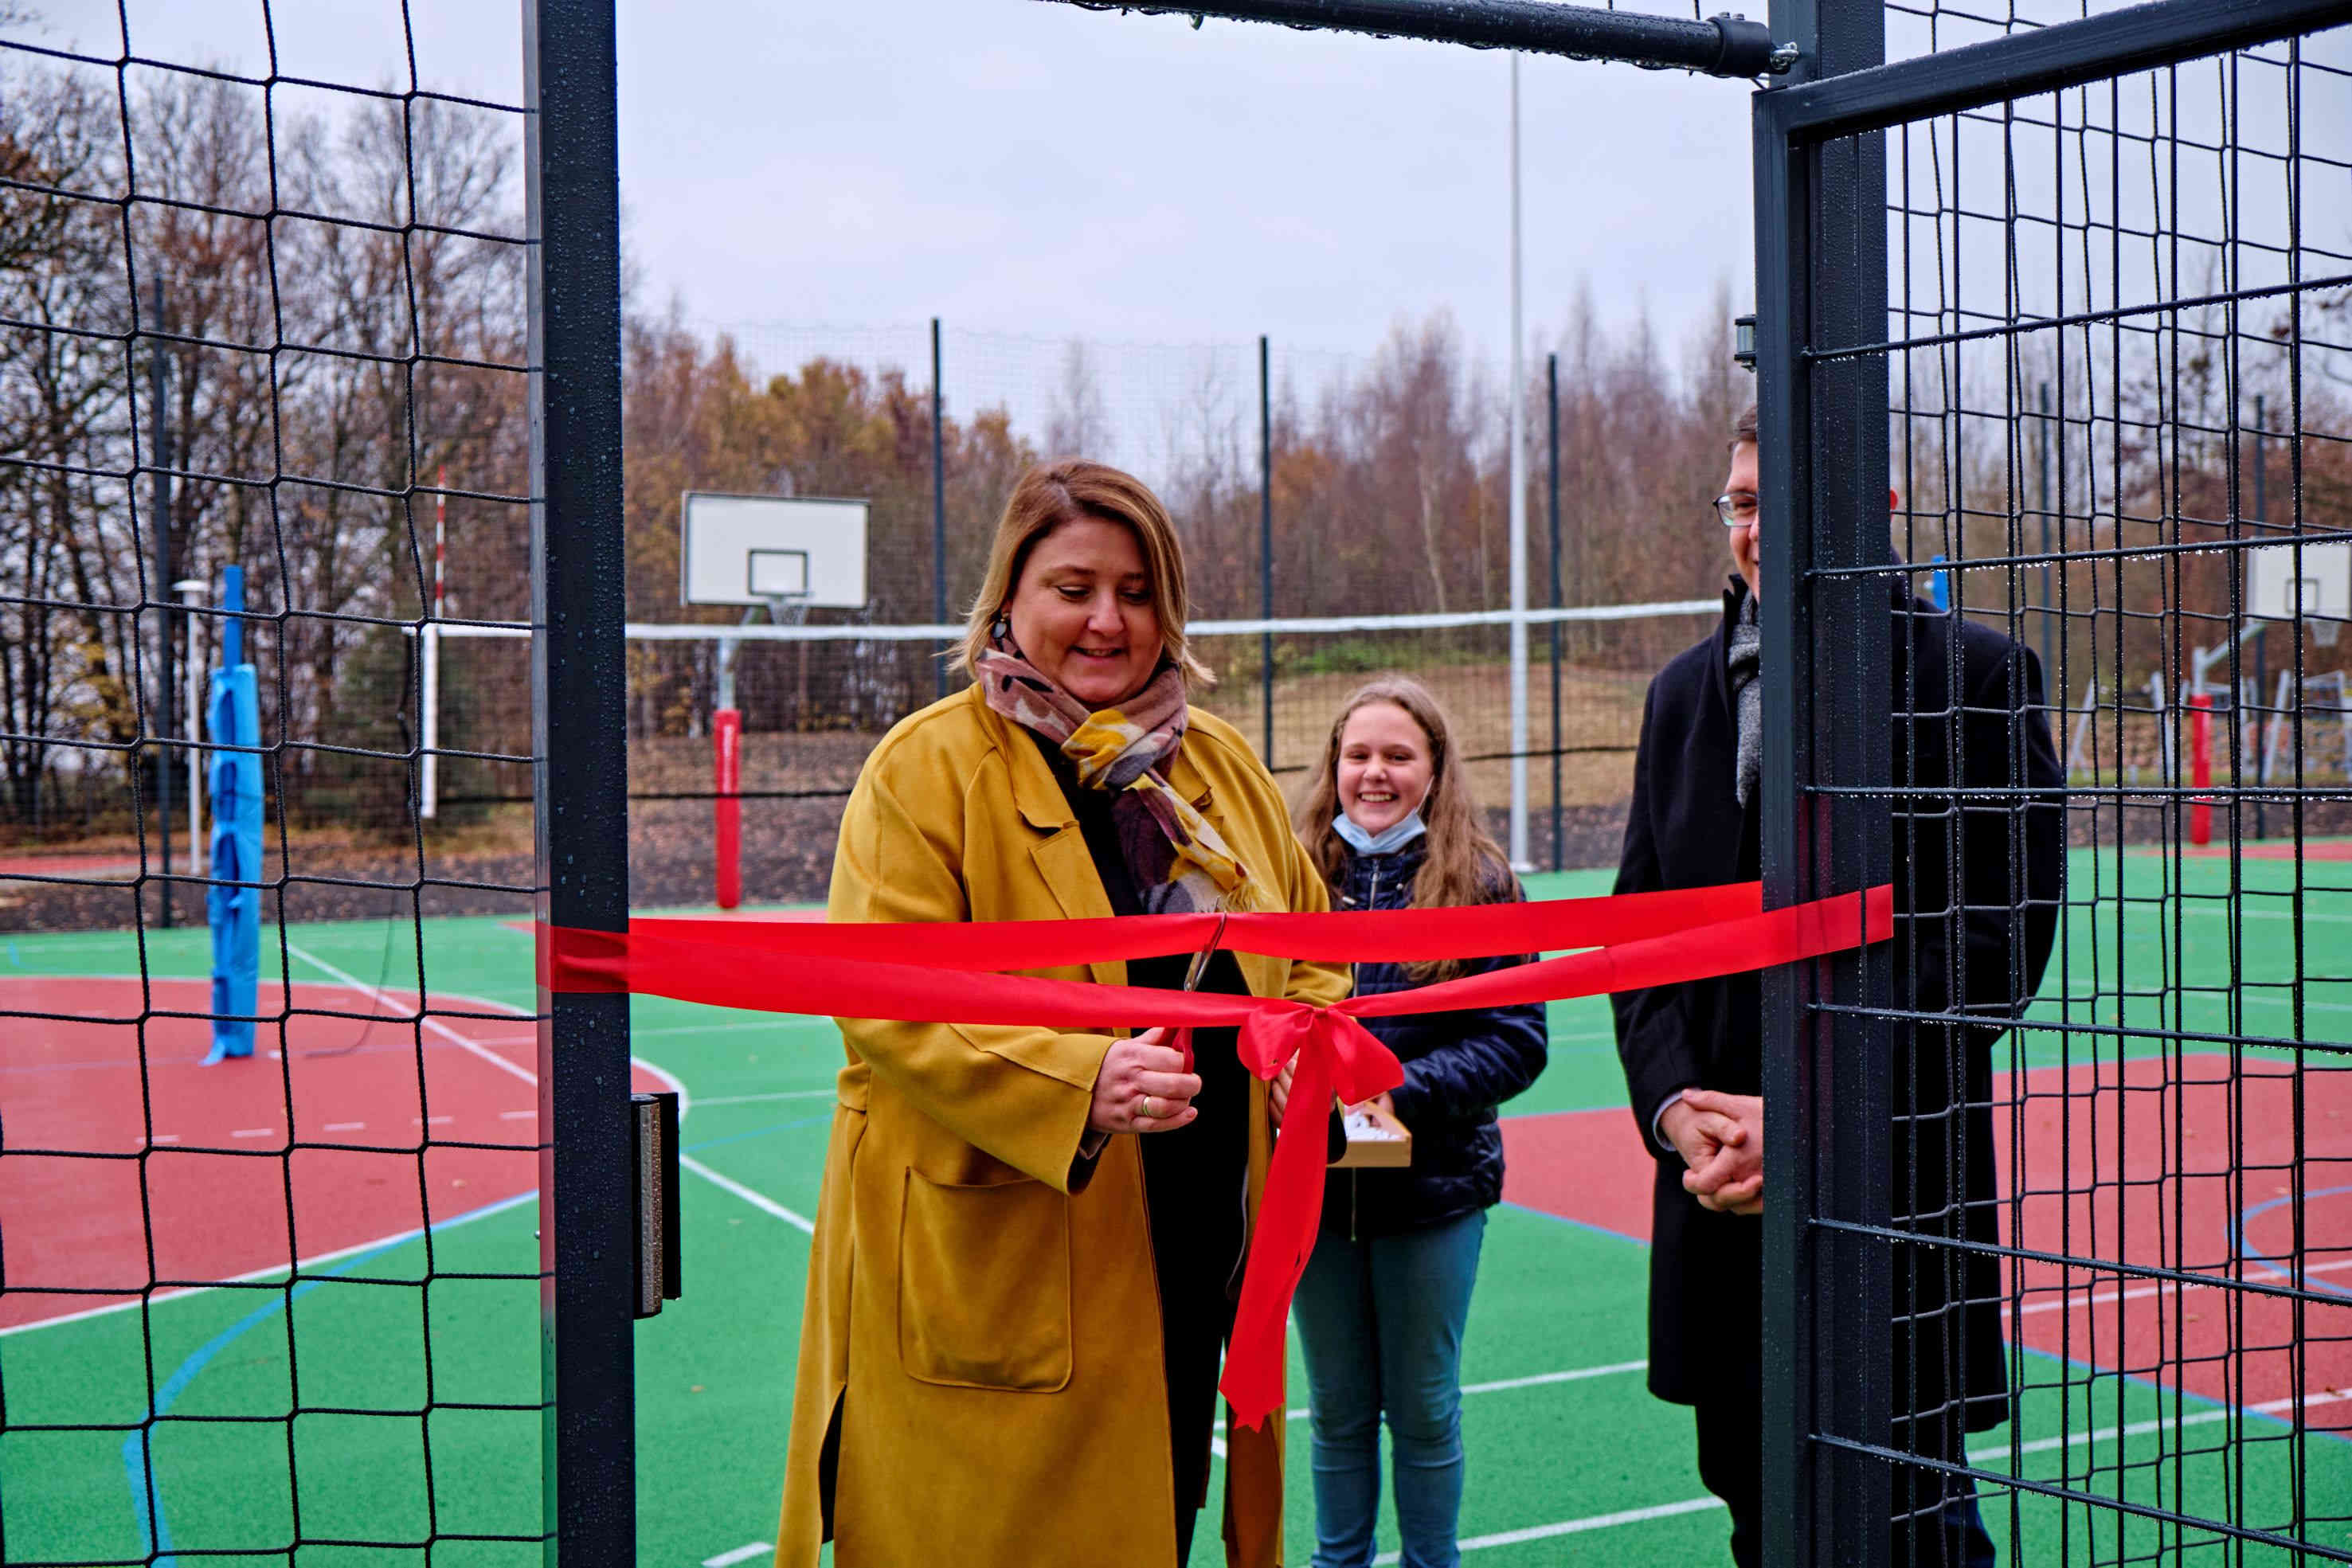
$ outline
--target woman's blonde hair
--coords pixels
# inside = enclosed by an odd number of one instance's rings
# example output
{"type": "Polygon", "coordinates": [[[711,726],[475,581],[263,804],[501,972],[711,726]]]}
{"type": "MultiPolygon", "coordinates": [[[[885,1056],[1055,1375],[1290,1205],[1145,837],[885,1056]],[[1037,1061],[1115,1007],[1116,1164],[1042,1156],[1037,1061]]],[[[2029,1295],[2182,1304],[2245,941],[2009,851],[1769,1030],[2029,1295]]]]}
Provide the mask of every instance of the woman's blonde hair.
{"type": "Polygon", "coordinates": [[[1123,525],[1134,534],[1143,554],[1165,655],[1193,685],[1213,685],[1213,675],[1188,650],[1185,629],[1188,603],[1182,549],[1169,513],[1150,489],[1136,477],[1105,465],[1077,458],[1064,458],[1033,466],[1016,482],[995,530],[983,580],[970,610],[966,631],[952,657],[950,668],[970,672],[990,643],[995,621],[1006,610],[1031,551],[1038,542],[1064,524],[1087,517],[1123,525]]]}
{"type": "MultiPolygon", "coordinates": [[[[1412,907],[1433,908],[1517,900],[1518,891],[1506,855],[1484,824],[1464,768],[1454,751],[1447,717],[1436,698],[1418,682],[1391,674],[1365,684],[1349,695],[1333,721],[1319,768],[1294,818],[1296,829],[1319,874],[1337,896],[1347,862],[1347,847],[1333,826],[1339,809],[1337,770],[1348,719],[1363,707],[1385,702],[1402,710],[1423,733],[1430,751],[1433,769],[1430,789],[1420,809],[1426,831],[1426,858],[1416,875],[1412,907]]],[[[1468,967],[1464,959],[1407,965],[1408,975],[1420,984],[1456,977],[1468,967]]]]}

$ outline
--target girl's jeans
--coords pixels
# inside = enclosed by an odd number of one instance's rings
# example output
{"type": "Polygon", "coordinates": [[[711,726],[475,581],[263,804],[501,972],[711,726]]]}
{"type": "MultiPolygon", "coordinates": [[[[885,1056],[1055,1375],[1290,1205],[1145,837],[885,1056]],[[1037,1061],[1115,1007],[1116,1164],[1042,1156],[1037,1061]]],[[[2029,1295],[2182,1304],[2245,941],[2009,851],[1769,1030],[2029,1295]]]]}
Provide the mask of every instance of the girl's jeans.
{"type": "Polygon", "coordinates": [[[1465,1469],[1459,1415],[1462,1341],[1486,1217],[1481,1210],[1425,1228],[1359,1241],[1327,1233],[1318,1239],[1294,1299],[1312,1405],[1312,1468],[1318,1526],[1313,1568],[1366,1568],[1373,1562],[1381,1479],[1379,1430],[1384,1411],[1393,1444],[1394,1501],[1403,1568],[1454,1568],[1460,1561],[1455,1541],[1465,1469]]]}

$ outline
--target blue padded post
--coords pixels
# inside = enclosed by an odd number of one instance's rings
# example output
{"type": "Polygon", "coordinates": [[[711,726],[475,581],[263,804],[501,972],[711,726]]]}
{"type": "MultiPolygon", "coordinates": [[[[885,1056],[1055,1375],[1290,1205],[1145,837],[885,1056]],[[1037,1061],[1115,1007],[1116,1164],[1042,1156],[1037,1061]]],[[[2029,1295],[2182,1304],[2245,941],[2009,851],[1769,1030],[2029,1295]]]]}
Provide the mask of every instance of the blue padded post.
{"type": "Polygon", "coordinates": [[[206,897],[213,947],[212,999],[213,1045],[205,1064],[253,1055],[257,1009],[263,831],[263,775],[257,750],[259,740],[257,676],[253,664],[241,662],[241,623],[233,617],[245,608],[242,569],[231,565],[224,570],[222,608],[230,612],[222,641],[225,664],[212,677],[206,725],[214,750],[207,774],[212,806],[211,865],[214,883],[206,897]]]}

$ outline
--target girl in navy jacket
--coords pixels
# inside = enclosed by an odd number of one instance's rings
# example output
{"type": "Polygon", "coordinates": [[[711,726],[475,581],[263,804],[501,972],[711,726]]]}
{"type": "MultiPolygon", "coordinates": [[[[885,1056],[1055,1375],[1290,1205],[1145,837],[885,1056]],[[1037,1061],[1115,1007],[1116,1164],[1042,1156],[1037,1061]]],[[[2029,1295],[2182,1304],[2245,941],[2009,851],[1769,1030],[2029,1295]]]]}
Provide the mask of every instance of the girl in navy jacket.
{"type": "MultiPolygon", "coordinates": [[[[1394,1500],[1404,1568],[1448,1568],[1459,1562],[1455,1538],[1465,1466],[1459,1421],[1461,1344],[1487,1209],[1501,1198],[1504,1157],[1496,1106],[1524,1090],[1544,1068],[1548,1050],[1544,1009],[1529,1006],[1364,1019],[1403,1064],[1404,1083],[1382,1100],[1413,1136],[1411,1166],[1330,1172],[1319,1238],[1294,1301],[1311,1394],[1317,1539],[1312,1568],[1360,1568],[1372,1563],[1381,1488],[1379,1431],[1384,1413],[1393,1448],[1394,1500]]],[[[1440,706],[1418,683],[1391,676],[1352,694],[1334,723],[1321,766],[1296,822],[1339,909],[1399,909],[1515,900],[1523,895],[1502,852],[1482,824],[1440,706]]],[[[1527,961],[1512,956],[1417,965],[1360,964],[1355,970],[1358,995],[1398,990],[1527,961]]],[[[1278,1115],[1288,1091],[1287,1073],[1275,1086],[1278,1115]]]]}

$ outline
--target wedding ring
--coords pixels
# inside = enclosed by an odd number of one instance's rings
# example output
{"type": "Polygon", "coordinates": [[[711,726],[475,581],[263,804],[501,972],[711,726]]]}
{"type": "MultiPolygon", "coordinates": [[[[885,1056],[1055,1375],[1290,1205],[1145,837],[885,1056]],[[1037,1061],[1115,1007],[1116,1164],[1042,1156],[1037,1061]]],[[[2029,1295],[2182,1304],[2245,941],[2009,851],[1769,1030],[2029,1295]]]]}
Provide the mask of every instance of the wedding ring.
{"type": "Polygon", "coordinates": [[[1156,1119],[1152,1108],[1153,1102],[1151,1096],[1147,1094],[1141,1097],[1136,1115],[1136,1120],[1156,1119]]]}

